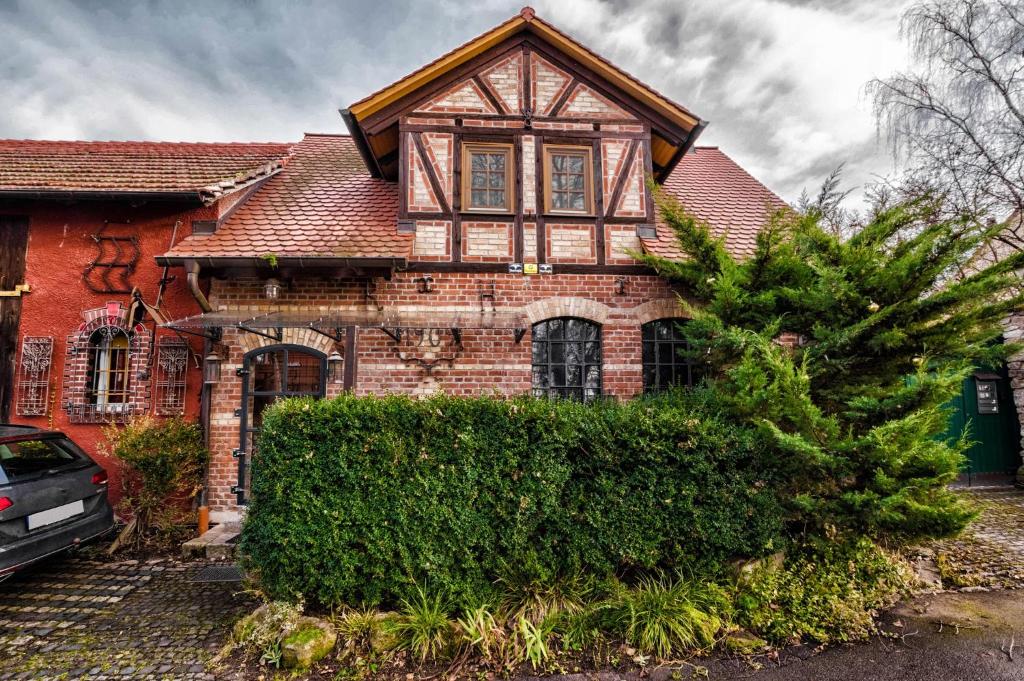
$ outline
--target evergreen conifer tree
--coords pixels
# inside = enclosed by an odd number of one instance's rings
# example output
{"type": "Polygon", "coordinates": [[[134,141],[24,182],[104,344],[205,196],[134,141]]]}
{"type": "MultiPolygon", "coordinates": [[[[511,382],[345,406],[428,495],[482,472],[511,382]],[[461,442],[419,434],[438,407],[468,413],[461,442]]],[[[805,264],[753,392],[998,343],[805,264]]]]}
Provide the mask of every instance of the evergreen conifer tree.
{"type": "Polygon", "coordinates": [[[733,257],[707,227],[668,195],[657,196],[663,219],[672,229],[686,258],[675,261],[651,255],[638,256],[679,286],[689,323],[682,325],[693,355],[708,362],[712,387],[736,417],[757,425],[769,437],[765,465],[780,467],[795,531],[819,537],[853,533],[910,538],[950,534],[963,527],[972,514],[945,486],[956,477],[969,439],[943,440],[948,420],[947,404],[972,369],[998,362],[1017,347],[999,343],[1002,318],[1024,301],[1014,272],[1024,264],[1022,252],[958,278],[951,276],[1001,227],[979,228],[971,219],[944,220],[939,200],[927,196],[879,210],[857,233],[844,240],[822,225],[820,211],[782,211],[774,215],[749,258],[733,257]],[[796,345],[779,342],[786,334],[800,337],[796,345]]]}

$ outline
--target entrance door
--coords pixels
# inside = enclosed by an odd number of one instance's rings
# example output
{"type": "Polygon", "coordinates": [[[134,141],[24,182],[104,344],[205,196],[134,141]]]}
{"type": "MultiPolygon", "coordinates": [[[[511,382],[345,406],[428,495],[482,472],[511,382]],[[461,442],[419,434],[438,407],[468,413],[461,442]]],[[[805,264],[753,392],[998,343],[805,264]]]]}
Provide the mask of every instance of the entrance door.
{"type": "Polygon", "coordinates": [[[11,216],[0,216],[0,423],[10,422],[11,408],[13,398],[21,308],[21,296],[16,287],[25,283],[25,261],[28,233],[28,218],[11,216]]]}
{"type": "Polygon", "coordinates": [[[964,380],[961,392],[950,404],[952,411],[947,436],[958,438],[969,425],[969,438],[973,443],[967,451],[966,474],[970,477],[980,474],[1011,474],[1021,463],[1019,453],[1020,429],[1008,374],[1004,365],[996,372],[981,370],[964,380]]]}
{"type": "Polygon", "coordinates": [[[236,453],[239,460],[238,484],[234,489],[240,505],[248,502],[252,468],[258,466],[258,457],[254,440],[261,429],[263,412],[267,407],[283,397],[311,396],[319,398],[325,396],[326,382],[326,355],[302,346],[280,345],[260,349],[247,354],[244,359],[242,371],[243,382],[240,433],[240,446],[236,453]]]}

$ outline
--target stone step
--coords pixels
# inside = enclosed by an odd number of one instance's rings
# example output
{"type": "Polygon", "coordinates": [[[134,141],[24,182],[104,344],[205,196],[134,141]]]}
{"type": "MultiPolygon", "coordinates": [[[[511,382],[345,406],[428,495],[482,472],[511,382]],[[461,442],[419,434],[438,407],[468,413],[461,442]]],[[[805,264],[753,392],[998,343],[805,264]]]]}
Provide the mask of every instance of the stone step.
{"type": "Polygon", "coordinates": [[[226,524],[214,526],[201,536],[182,543],[182,553],[184,558],[205,558],[211,560],[230,560],[234,559],[236,544],[240,533],[240,529],[237,523],[226,523],[226,524]]]}

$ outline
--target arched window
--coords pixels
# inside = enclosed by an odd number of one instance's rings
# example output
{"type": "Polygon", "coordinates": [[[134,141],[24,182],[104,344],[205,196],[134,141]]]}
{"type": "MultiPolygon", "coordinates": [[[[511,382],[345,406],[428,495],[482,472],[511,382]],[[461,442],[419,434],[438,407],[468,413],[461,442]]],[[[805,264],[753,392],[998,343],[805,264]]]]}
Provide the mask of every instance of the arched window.
{"type": "Polygon", "coordinates": [[[129,361],[130,344],[128,336],[122,328],[111,326],[104,326],[92,333],[89,339],[88,352],[87,398],[90,404],[113,411],[123,408],[128,403],[130,382],[129,361]]]}
{"type": "Polygon", "coordinates": [[[541,321],[532,326],[532,386],[534,396],[565,397],[587,401],[601,396],[601,330],[598,324],[580,318],[562,317],[541,321]]]}
{"type": "Polygon", "coordinates": [[[689,346],[678,326],[686,321],[682,319],[660,319],[642,325],[642,347],[643,381],[645,392],[655,392],[675,386],[692,386],[700,382],[703,375],[703,366],[686,354],[689,346]]]}

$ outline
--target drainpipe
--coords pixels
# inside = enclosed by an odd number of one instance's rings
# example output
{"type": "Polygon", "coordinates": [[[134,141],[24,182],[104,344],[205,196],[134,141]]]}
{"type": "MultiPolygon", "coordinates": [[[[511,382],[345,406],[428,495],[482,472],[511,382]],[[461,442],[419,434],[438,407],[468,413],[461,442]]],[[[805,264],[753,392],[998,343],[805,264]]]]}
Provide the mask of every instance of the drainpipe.
{"type": "Polygon", "coordinates": [[[212,307],[206,297],[201,290],[199,283],[200,266],[197,261],[192,260],[185,262],[185,267],[187,274],[187,284],[191,293],[199,306],[204,313],[212,311],[212,307]]]}
{"type": "MultiPolygon", "coordinates": [[[[195,261],[187,261],[185,265],[188,288],[202,311],[207,313],[212,311],[212,307],[200,287],[199,283],[200,265],[195,261]]],[[[211,386],[203,380],[200,397],[200,426],[203,436],[203,444],[208,450],[209,446],[209,433],[211,402],[211,386]]],[[[200,537],[209,527],[209,509],[207,505],[207,492],[209,484],[209,470],[207,470],[204,483],[199,502],[198,515],[198,530],[200,537]]],[[[204,363],[212,348],[212,342],[210,338],[204,339],[203,353],[204,363]]]]}

